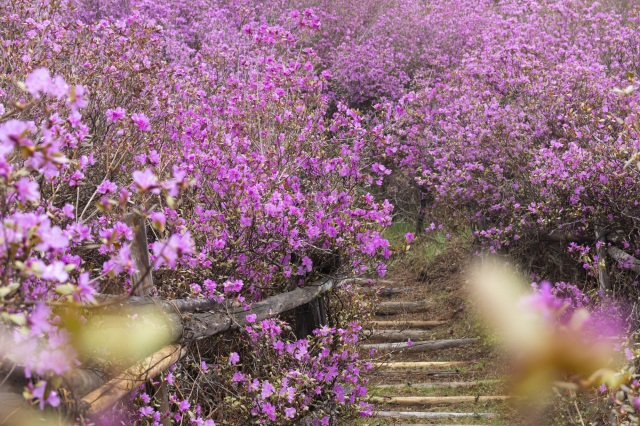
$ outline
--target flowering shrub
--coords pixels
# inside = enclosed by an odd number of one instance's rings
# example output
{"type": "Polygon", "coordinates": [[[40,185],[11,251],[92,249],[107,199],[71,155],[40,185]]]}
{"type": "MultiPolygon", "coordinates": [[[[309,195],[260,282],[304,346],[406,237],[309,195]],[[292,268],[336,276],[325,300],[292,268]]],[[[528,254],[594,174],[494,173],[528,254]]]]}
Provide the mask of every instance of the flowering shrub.
{"type": "MultiPolygon", "coordinates": [[[[421,194],[432,223],[454,225],[471,220],[477,224],[476,235],[492,251],[508,249],[514,254],[530,259],[533,244],[548,240],[549,234],[565,235],[578,244],[585,243],[592,248],[586,260],[576,251],[571,252],[592,276],[600,268],[596,253],[596,232],[622,231],[630,251],[636,250],[634,216],[637,203],[637,176],[623,166],[637,149],[635,124],[637,95],[633,89],[637,70],[638,9],[615,4],[557,0],[523,4],[516,2],[479,2],[469,20],[482,28],[482,43],[466,45],[459,61],[451,61],[445,71],[424,73],[414,83],[418,88],[396,103],[380,103],[377,107],[379,119],[388,135],[378,149],[386,167],[396,171],[397,186],[409,180],[421,194]]],[[[442,20],[432,26],[432,31],[448,31],[447,16],[442,14],[442,20]]],[[[584,279],[584,274],[575,273],[568,278],[584,279]]]]}
{"type": "MultiPolygon", "coordinates": [[[[389,256],[388,244],[379,233],[390,220],[391,204],[376,201],[366,190],[374,178],[368,170],[369,141],[378,137],[365,128],[360,115],[342,104],[328,117],[327,79],[315,72],[318,59],[312,50],[298,48],[296,42],[318,26],[312,13],[290,11],[278,26],[261,22],[258,8],[243,19],[242,9],[231,7],[193,33],[184,31],[198,14],[163,15],[160,3],[139,4],[133,9],[117,2],[99,9],[69,2],[33,2],[24,0],[0,5],[0,37],[3,59],[0,69],[0,138],[3,167],[3,256],[2,357],[24,366],[29,399],[39,407],[60,405],[59,377],[84,361],[68,344],[73,339],[54,307],[61,303],[92,304],[98,292],[129,294],[141,283],[132,280],[136,269],[131,252],[133,229],[126,216],[133,211],[142,216],[150,232],[149,246],[157,289],[161,296],[180,297],[186,294],[245,304],[295,287],[327,274],[385,268],[377,259],[389,256]],[[219,33],[232,19],[236,23],[228,33],[219,33]]],[[[238,404],[225,413],[189,411],[198,402],[181,396],[189,383],[173,383],[172,413],[154,413],[152,396],[140,397],[138,415],[158,420],[168,414],[177,422],[206,424],[240,415],[250,415],[263,422],[288,422],[307,414],[309,407],[329,400],[349,408],[358,406],[364,391],[355,346],[359,327],[337,314],[334,327],[307,341],[267,333],[267,322],[230,350],[278,343],[286,350],[271,349],[243,364],[243,374],[253,380],[296,389],[296,397],[261,395],[263,407],[255,414],[242,408],[258,397],[250,386],[236,396],[238,404]],[[269,362],[285,353],[291,356],[278,365],[269,362]],[[293,371],[306,372],[304,377],[293,377],[293,371]],[[273,367],[263,378],[265,364],[273,367]]],[[[201,370],[200,380],[206,381],[205,368],[221,370],[221,382],[232,380],[233,371],[221,368],[219,356],[201,370]]],[[[337,415],[336,407],[317,414],[328,419],[337,415]]],[[[184,363],[174,371],[177,375],[188,374],[184,363]]]]}
{"type": "MultiPolygon", "coordinates": [[[[164,297],[203,297],[245,306],[327,275],[373,270],[383,275],[390,248],[380,231],[391,221],[393,199],[402,215],[413,208],[421,232],[475,222],[475,234],[488,251],[506,251],[528,261],[535,272],[541,240],[560,235],[562,259],[578,260],[578,266],[560,279],[595,277],[602,268],[602,253],[613,240],[630,254],[639,254],[637,170],[639,97],[635,85],[639,66],[638,8],[626,1],[546,0],[536,2],[372,0],[357,3],[319,0],[260,1],[226,0],[126,0],[18,0],[0,4],[0,149],[2,248],[2,356],[26,367],[27,395],[35,406],[58,406],[65,395],[52,385],[85,359],[66,343],[73,340],[58,309],[61,303],[94,304],[96,293],[131,294],[139,285],[130,249],[134,233],[128,214],[134,212],[144,219],[158,294],[164,297]]],[[[309,339],[296,340],[276,319],[249,328],[204,361],[195,350],[170,373],[209,390],[205,399],[182,382],[170,382],[174,422],[205,424],[246,416],[263,423],[291,423],[315,407],[325,424],[340,413],[356,410],[363,395],[362,364],[353,351],[359,327],[353,322],[354,301],[309,339]],[[224,414],[207,405],[230,397],[210,389],[214,379],[235,392],[224,414]]],[[[137,421],[159,422],[166,414],[154,409],[153,397],[142,392],[135,397],[137,421]]],[[[342,298],[353,298],[345,289],[338,289],[342,298]]]]}

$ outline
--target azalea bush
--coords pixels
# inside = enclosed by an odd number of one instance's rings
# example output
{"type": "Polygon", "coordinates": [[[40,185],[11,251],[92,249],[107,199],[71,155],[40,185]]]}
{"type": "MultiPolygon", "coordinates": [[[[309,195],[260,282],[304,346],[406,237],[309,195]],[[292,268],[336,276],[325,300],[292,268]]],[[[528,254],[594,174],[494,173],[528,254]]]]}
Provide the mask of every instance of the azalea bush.
{"type": "MultiPolygon", "coordinates": [[[[625,1],[545,0],[538,2],[370,0],[359,3],[317,0],[199,0],[183,4],[174,0],[19,0],[0,4],[0,125],[2,189],[2,357],[23,367],[25,396],[35,407],[59,406],[67,394],[57,387],[60,377],[87,363],[87,354],[66,344],[75,338],[67,323],[81,324],[99,292],[126,296],[138,290],[131,252],[134,230],[130,215],[141,216],[146,228],[157,295],[164,298],[206,298],[243,307],[330,275],[371,273],[384,275],[391,248],[380,232],[398,215],[415,222],[419,232],[464,230],[471,225],[483,251],[510,253],[540,280],[593,282],[604,265],[602,255],[610,245],[638,255],[638,125],[639,9],[625,1]],[[78,306],[78,318],[70,319],[63,306],[78,306]]],[[[349,414],[368,414],[362,400],[366,362],[355,355],[359,329],[358,294],[339,287],[330,297],[329,324],[305,338],[289,331],[290,316],[253,324],[231,338],[221,337],[190,345],[187,356],[162,378],[170,387],[171,413],[160,413],[157,400],[143,389],[113,412],[120,421],[225,424],[241,417],[257,423],[288,424],[310,415],[323,425],[349,414]]],[[[634,278],[623,264],[613,275],[614,291],[634,295],[634,278]]]]}
{"type": "MultiPolygon", "coordinates": [[[[507,251],[530,264],[536,273],[553,272],[541,265],[562,264],[554,278],[582,280],[596,275],[600,264],[596,251],[600,244],[607,244],[605,233],[617,232],[624,236],[624,245],[632,254],[637,248],[636,223],[637,175],[624,165],[637,150],[636,109],[638,95],[635,91],[637,67],[638,8],[615,3],[596,3],[588,1],[547,1],[528,4],[513,2],[479,2],[472,15],[465,15],[470,26],[482,28],[482,43],[465,46],[462,57],[440,72],[432,69],[414,80],[417,88],[396,103],[380,102],[377,107],[378,122],[385,126],[388,135],[379,149],[387,167],[395,172],[390,192],[406,190],[406,181],[413,182],[413,199],[422,201],[419,216],[427,215],[425,226],[473,224],[476,236],[490,252],[507,251]],[[555,234],[562,247],[548,249],[551,234],[555,234]],[[554,253],[545,259],[535,255],[554,253]]],[[[430,30],[448,32],[447,15],[436,15],[443,19],[430,30]]],[[[419,202],[413,201],[414,211],[418,211],[419,202]]],[[[446,53],[446,42],[441,52],[446,53]]]]}
{"type": "MultiPolygon", "coordinates": [[[[64,304],[91,305],[97,293],[132,294],[140,284],[132,279],[137,269],[130,252],[134,229],[128,217],[132,212],[142,217],[148,230],[151,267],[160,297],[203,297],[245,305],[327,276],[371,270],[384,274],[389,248],[379,231],[390,221],[391,205],[377,200],[366,191],[376,177],[369,168],[370,141],[379,137],[364,127],[359,113],[341,104],[330,117],[325,77],[316,72],[317,54],[295,44],[317,26],[311,13],[290,10],[280,25],[267,25],[255,16],[235,25],[236,32],[217,39],[215,28],[205,27],[198,34],[207,34],[207,49],[203,49],[172,20],[160,21],[148,4],[132,9],[119,4],[91,14],[89,5],[23,1],[0,6],[2,51],[0,132],[5,166],[3,221],[3,359],[24,367],[27,399],[40,408],[60,406],[68,392],[57,389],[59,378],[88,361],[69,344],[74,338],[59,315],[64,304]],[[225,47],[223,37],[236,43],[225,47]]],[[[225,358],[249,344],[257,353],[247,356],[242,373],[249,381],[238,381],[237,403],[221,414],[200,405],[199,400],[222,403],[228,395],[212,393],[187,397],[190,382],[171,382],[171,413],[155,411],[153,396],[141,396],[117,414],[134,421],[158,421],[169,416],[178,424],[224,422],[242,415],[264,423],[290,422],[310,414],[323,422],[358,411],[364,393],[361,362],[355,350],[359,326],[336,309],[330,328],[313,337],[308,355],[301,353],[310,343],[289,333],[281,336],[272,333],[281,323],[273,322],[245,330],[248,340],[233,342],[203,365],[196,351],[173,370],[176,376],[188,375],[192,360],[201,372],[194,380],[203,387],[208,367],[219,372],[221,384],[234,378],[225,358]],[[295,397],[263,395],[262,410],[245,411],[255,398],[254,381],[295,389],[295,397]],[[280,346],[300,348],[290,360],[274,366],[273,359],[282,357],[280,346]],[[261,353],[257,348],[268,343],[277,350],[261,353]]]]}

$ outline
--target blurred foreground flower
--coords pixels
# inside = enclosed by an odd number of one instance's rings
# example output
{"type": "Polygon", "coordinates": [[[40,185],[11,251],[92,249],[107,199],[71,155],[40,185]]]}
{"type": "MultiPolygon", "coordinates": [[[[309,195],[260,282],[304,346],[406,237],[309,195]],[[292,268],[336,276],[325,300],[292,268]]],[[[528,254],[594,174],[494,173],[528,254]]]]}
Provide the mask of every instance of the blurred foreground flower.
{"type": "Polygon", "coordinates": [[[604,308],[592,313],[580,303],[574,304],[568,299],[557,297],[549,283],[544,283],[534,292],[527,291],[526,282],[513,270],[495,260],[485,260],[482,265],[476,267],[470,280],[472,296],[489,325],[500,335],[507,351],[512,358],[515,370],[515,391],[527,397],[541,396],[551,389],[553,383],[571,380],[573,387],[595,387],[605,384],[610,388],[615,388],[629,379],[630,373],[620,373],[620,365],[616,364],[620,357],[614,353],[614,341],[623,337],[622,326],[611,327],[612,320],[604,308]]]}

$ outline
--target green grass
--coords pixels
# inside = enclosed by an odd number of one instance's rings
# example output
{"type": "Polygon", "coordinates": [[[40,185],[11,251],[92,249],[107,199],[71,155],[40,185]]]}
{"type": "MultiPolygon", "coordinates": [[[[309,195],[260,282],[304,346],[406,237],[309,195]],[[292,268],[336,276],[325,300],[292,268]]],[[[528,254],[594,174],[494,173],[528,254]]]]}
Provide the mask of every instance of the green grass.
{"type": "Polygon", "coordinates": [[[415,233],[415,225],[411,223],[406,222],[398,221],[389,226],[384,229],[383,233],[383,237],[387,239],[394,246],[401,245],[405,242],[405,237],[404,237],[406,233],[415,233]]]}
{"type": "Polygon", "coordinates": [[[415,271],[423,269],[431,265],[438,256],[446,252],[447,248],[451,246],[452,243],[462,241],[469,241],[471,234],[470,230],[463,230],[451,235],[447,238],[447,232],[442,230],[436,230],[429,233],[421,233],[416,236],[411,244],[407,244],[405,234],[415,232],[415,224],[406,222],[399,221],[392,224],[383,231],[383,236],[388,240],[396,256],[391,260],[391,267],[396,266],[403,269],[410,268],[415,271]]]}

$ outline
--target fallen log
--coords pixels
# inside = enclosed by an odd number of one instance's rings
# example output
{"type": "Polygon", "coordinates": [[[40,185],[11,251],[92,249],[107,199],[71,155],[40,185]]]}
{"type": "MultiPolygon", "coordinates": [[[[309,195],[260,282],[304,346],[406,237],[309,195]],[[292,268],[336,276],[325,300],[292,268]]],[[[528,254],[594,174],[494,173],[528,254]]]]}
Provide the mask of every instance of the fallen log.
{"type": "Polygon", "coordinates": [[[620,264],[625,265],[625,267],[632,270],[632,271],[640,273],[640,260],[628,254],[622,250],[613,246],[607,248],[608,254],[615,260],[620,264]]]}
{"type": "Polygon", "coordinates": [[[372,321],[369,323],[372,327],[379,328],[394,328],[398,329],[409,328],[426,328],[424,329],[434,328],[443,325],[447,323],[447,321],[372,321]]]}
{"type": "Polygon", "coordinates": [[[430,309],[435,306],[435,303],[430,301],[420,301],[416,302],[383,302],[376,305],[375,310],[375,314],[380,315],[389,315],[403,313],[409,313],[422,312],[430,309]]]}
{"type": "Polygon", "coordinates": [[[371,364],[375,367],[382,368],[386,370],[399,370],[408,369],[415,370],[426,369],[436,367],[448,367],[466,365],[473,364],[472,362],[462,361],[447,361],[443,362],[374,362],[371,364]]]}
{"type": "Polygon", "coordinates": [[[425,352],[451,348],[457,347],[477,342],[480,338],[467,338],[465,339],[437,340],[429,341],[409,342],[389,343],[367,344],[361,345],[365,349],[373,349],[381,351],[395,351],[418,352],[425,352]]]}
{"type": "Polygon", "coordinates": [[[390,404],[408,406],[418,406],[450,405],[464,403],[480,403],[492,401],[504,401],[511,398],[510,396],[466,396],[422,397],[416,396],[400,397],[388,397],[385,396],[381,397],[373,397],[369,398],[369,402],[377,403],[390,404]]]}
{"type": "Polygon", "coordinates": [[[158,375],[173,365],[186,353],[186,349],[177,344],[173,344],[161,349],[125,371],[82,398],[82,403],[87,407],[87,414],[94,416],[103,412],[112,406],[119,400],[128,394],[134,389],[144,383],[148,380],[158,375]]]}
{"type": "Polygon", "coordinates": [[[374,417],[395,418],[413,418],[420,419],[443,418],[456,418],[473,417],[492,418],[496,417],[496,413],[458,413],[436,412],[411,412],[389,411],[378,411],[374,413],[374,417]]]}
{"type": "Polygon", "coordinates": [[[406,340],[410,339],[417,340],[425,339],[430,337],[432,333],[428,331],[416,329],[398,330],[373,330],[366,335],[370,338],[392,340],[406,340]]]}
{"type": "Polygon", "coordinates": [[[416,383],[388,384],[384,384],[375,386],[375,388],[403,388],[407,387],[414,388],[426,389],[443,388],[468,388],[478,386],[485,384],[492,384],[498,382],[497,380],[480,380],[482,381],[468,382],[438,382],[416,383]]]}

